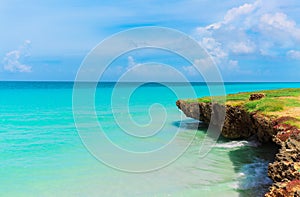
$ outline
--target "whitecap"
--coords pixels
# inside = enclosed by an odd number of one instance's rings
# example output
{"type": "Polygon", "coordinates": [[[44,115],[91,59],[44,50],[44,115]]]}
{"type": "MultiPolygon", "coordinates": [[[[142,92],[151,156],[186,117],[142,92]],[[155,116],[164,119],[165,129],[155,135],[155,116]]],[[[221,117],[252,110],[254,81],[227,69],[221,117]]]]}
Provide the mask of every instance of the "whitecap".
{"type": "Polygon", "coordinates": [[[215,147],[220,148],[235,148],[247,146],[252,147],[257,147],[261,144],[257,141],[248,141],[245,140],[241,141],[232,141],[224,143],[219,143],[215,145],[215,147]]]}

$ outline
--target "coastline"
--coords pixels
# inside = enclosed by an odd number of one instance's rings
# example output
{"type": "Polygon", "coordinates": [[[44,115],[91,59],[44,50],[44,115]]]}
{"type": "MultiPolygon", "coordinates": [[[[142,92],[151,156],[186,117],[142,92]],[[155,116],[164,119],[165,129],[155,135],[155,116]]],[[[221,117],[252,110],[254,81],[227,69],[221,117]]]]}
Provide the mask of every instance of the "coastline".
{"type": "MultiPolygon", "coordinates": [[[[225,102],[226,110],[225,121],[222,130],[222,136],[229,139],[246,139],[255,136],[259,142],[264,143],[272,142],[277,144],[278,146],[277,154],[275,156],[274,162],[268,164],[268,176],[274,181],[265,197],[281,196],[300,196],[300,135],[300,129],[292,123],[293,118],[297,118],[298,116],[295,117],[287,116],[285,112],[275,116],[276,110],[270,110],[273,112],[264,113],[260,111],[250,110],[245,108],[246,104],[253,103],[263,99],[269,99],[268,94],[272,95],[270,91],[261,91],[258,93],[243,93],[231,95],[231,98],[237,98],[236,95],[242,98],[229,102],[225,102]]],[[[201,98],[196,100],[179,100],[175,103],[179,109],[183,111],[186,116],[202,121],[208,124],[210,123],[210,118],[212,113],[218,113],[217,109],[224,106],[224,104],[212,103],[206,98],[201,98]]],[[[300,89],[292,89],[295,91],[300,94],[300,89]]],[[[295,114],[300,116],[300,115],[297,110],[295,114]]],[[[276,97],[275,99],[281,98],[282,97],[276,97]]],[[[282,110],[285,111],[290,111],[290,107],[289,110],[282,110]]],[[[286,99],[286,96],[282,98],[286,99]]]]}

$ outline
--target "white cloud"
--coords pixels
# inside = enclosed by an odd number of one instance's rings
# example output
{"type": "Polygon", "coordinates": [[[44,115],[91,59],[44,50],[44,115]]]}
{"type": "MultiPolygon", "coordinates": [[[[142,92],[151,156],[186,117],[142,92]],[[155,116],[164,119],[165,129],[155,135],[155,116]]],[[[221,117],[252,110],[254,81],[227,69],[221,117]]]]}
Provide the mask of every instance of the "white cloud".
{"type": "Polygon", "coordinates": [[[227,11],[226,16],[225,14],[224,19],[223,23],[225,24],[229,23],[234,20],[244,15],[246,15],[252,13],[257,7],[259,3],[259,1],[257,1],[253,4],[247,4],[247,3],[241,6],[234,8],[231,9],[227,11]]]}
{"type": "Polygon", "coordinates": [[[198,33],[208,33],[207,31],[217,30],[221,28],[222,26],[230,23],[237,19],[239,20],[241,16],[246,16],[244,15],[251,14],[258,6],[260,1],[257,1],[253,4],[247,4],[247,3],[241,6],[233,8],[227,11],[222,21],[211,24],[203,28],[204,27],[198,27],[197,29],[198,33]]]}
{"type": "Polygon", "coordinates": [[[29,40],[25,40],[22,46],[19,47],[19,49],[11,51],[7,53],[6,54],[3,60],[4,65],[3,68],[6,71],[16,73],[14,72],[18,72],[27,73],[32,72],[32,67],[24,64],[22,63],[23,59],[29,56],[29,50],[31,42],[29,40]]]}
{"type": "Polygon", "coordinates": [[[300,41],[300,29],[296,27],[296,22],[290,19],[289,19],[287,15],[281,12],[278,12],[274,14],[269,14],[269,13],[262,15],[260,19],[260,24],[259,26],[261,31],[265,33],[270,35],[274,40],[279,41],[286,41],[287,39],[291,39],[295,41],[300,41]],[[278,39],[283,39],[281,40],[278,39]]]}
{"type": "Polygon", "coordinates": [[[211,55],[217,63],[220,63],[220,61],[228,56],[227,52],[224,51],[221,43],[216,41],[214,38],[210,37],[204,37],[200,42],[201,45],[208,51],[209,55],[211,55]]]}
{"type": "Polygon", "coordinates": [[[240,23],[244,21],[241,17],[245,17],[255,11],[259,4],[259,0],[253,4],[245,4],[241,6],[233,8],[227,11],[222,21],[217,22],[209,25],[205,27],[199,27],[196,29],[197,33],[200,38],[199,42],[208,52],[212,57],[217,64],[222,65],[222,67],[230,66],[229,64],[230,58],[229,60],[230,53],[239,54],[247,54],[255,52],[255,45],[249,38],[245,37],[245,33],[241,33],[240,27],[235,23],[240,23]]]}
{"type": "Polygon", "coordinates": [[[287,56],[291,58],[292,59],[296,59],[300,60],[300,51],[292,50],[291,50],[287,52],[287,56]]]}
{"type": "Polygon", "coordinates": [[[127,69],[131,69],[129,68],[136,66],[136,64],[137,64],[132,56],[128,56],[127,60],[128,58],[128,65],[127,69]]]}
{"type": "MultiPolygon", "coordinates": [[[[229,9],[224,16],[222,20],[213,23],[203,27],[196,28],[196,36],[198,39],[200,44],[205,48],[215,61],[219,65],[221,69],[230,71],[238,65],[235,62],[238,55],[243,55],[270,56],[274,56],[274,57],[283,51],[287,51],[297,47],[300,43],[300,29],[294,20],[280,10],[280,3],[272,3],[266,0],[258,0],[253,3],[248,3],[229,9]]],[[[295,57],[296,53],[290,52],[289,57],[295,57]]],[[[242,66],[240,70],[242,72],[242,66]]]]}
{"type": "Polygon", "coordinates": [[[249,40],[245,42],[232,43],[230,47],[232,52],[236,54],[247,54],[255,52],[255,44],[249,40]]]}
{"type": "Polygon", "coordinates": [[[268,25],[274,28],[284,30],[289,30],[295,28],[296,23],[293,21],[288,19],[287,15],[283,13],[276,13],[274,14],[265,14],[261,16],[261,21],[263,25],[268,25]]]}

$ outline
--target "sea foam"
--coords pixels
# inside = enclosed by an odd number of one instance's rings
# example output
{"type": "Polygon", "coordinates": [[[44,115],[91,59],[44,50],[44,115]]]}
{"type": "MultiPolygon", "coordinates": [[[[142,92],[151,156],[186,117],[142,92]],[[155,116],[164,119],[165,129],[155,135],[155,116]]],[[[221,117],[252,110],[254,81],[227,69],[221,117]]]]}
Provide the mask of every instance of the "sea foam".
{"type": "Polygon", "coordinates": [[[239,190],[245,190],[243,191],[249,190],[247,191],[252,190],[252,192],[254,192],[256,196],[261,196],[266,192],[267,188],[267,186],[272,184],[272,180],[267,176],[268,166],[268,161],[259,158],[255,158],[253,162],[253,163],[246,164],[241,167],[240,172],[237,177],[235,184],[233,186],[234,189],[239,190]]]}
{"type": "Polygon", "coordinates": [[[235,148],[247,146],[252,147],[256,147],[260,146],[260,143],[258,141],[252,140],[254,141],[248,141],[244,140],[242,141],[232,141],[224,143],[219,143],[215,145],[215,147],[220,148],[235,148]]]}

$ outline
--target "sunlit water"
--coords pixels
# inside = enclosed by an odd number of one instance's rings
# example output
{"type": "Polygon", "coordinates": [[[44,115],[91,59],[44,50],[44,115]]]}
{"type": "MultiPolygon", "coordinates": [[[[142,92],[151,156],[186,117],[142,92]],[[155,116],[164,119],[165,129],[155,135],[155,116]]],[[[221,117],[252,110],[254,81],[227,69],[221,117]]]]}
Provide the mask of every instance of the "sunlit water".
{"type": "MultiPolygon", "coordinates": [[[[72,83],[12,82],[0,82],[0,196],[231,196],[260,196],[265,192],[271,182],[267,177],[267,163],[272,160],[274,147],[270,145],[261,146],[253,141],[230,141],[220,138],[217,144],[206,157],[200,159],[198,152],[205,135],[205,128],[199,129],[190,147],[179,159],[162,169],[146,173],[127,173],[113,169],[101,163],[90,154],[82,143],[75,126],[72,110],[72,83]]],[[[111,110],[111,93],[115,84],[108,83],[98,87],[95,102],[97,116],[108,136],[112,137],[115,142],[126,148],[135,150],[142,148],[146,150],[158,147],[165,143],[165,137],[176,132],[179,127],[183,130],[176,136],[175,141],[178,147],[183,146],[191,136],[198,122],[189,118],[179,119],[181,115],[175,104],[177,97],[171,90],[166,87],[155,84],[151,84],[140,87],[132,96],[128,105],[125,98],[119,95],[113,114],[111,110]],[[120,116],[127,112],[125,107],[129,105],[131,117],[137,122],[145,124],[151,120],[148,111],[152,103],[160,103],[165,109],[168,114],[162,135],[144,146],[133,142],[120,129],[115,123],[113,115],[120,116]]],[[[227,93],[289,87],[300,87],[299,83],[243,83],[235,84],[226,84],[227,93]]],[[[198,96],[203,96],[209,94],[205,84],[192,84],[198,96]]],[[[169,84],[170,87],[175,86],[184,92],[185,84],[169,84]]],[[[130,84],[124,84],[122,88],[126,91],[130,84]]],[[[161,113],[155,112],[150,115],[159,117],[161,113]]],[[[88,125],[89,117],[87,112],[86,119],[88,125]]],[[[127,122],[129,127],[133,122],[127,122]]],[[[85,110],[83,105],[81,110],[85,110]]]]}

